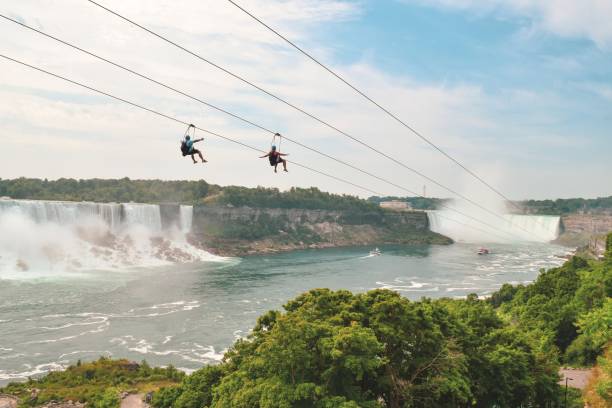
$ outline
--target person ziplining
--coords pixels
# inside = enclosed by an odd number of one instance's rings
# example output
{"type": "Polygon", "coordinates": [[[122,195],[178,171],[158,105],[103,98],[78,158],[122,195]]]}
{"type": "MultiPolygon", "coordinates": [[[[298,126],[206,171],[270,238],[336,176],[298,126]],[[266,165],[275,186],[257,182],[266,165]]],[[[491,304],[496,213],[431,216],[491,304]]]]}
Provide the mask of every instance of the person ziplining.
{"type": "Polygon", "coordinates": [[[288,156],[288,154],[282,153],[280,152],[280,148],[282,140],[282,136],[277,132],[273,137],[272,141],[271,150],[265,155],[259,158],[269,158],[270,165],[274,167],[275,174],[277,171],[278,164],[282,164],[284,172],[288,172],[287,167],[287,161],[281,157],[284,156],[288,156]],[[278,151],[276,144],[276,137],[279,140],[278,145],[278,151]]]}
{"type": "Polygon", "coordinates": [[[194,164],[198,163],[195,157],[196,153],[200,158],[203,164],[207,162],[203,157],[202,153],[194,147],[194,144],[204,140],[203,138],[195,139],[195,133],[196,127],[192,124],[190,124],[187,129],[185,133],[181,142],[181,150],[183,157],[190,155],[192,159],[194,164]],[[193,139],[190,133],[191,129],[193,129],[193,139]]]}

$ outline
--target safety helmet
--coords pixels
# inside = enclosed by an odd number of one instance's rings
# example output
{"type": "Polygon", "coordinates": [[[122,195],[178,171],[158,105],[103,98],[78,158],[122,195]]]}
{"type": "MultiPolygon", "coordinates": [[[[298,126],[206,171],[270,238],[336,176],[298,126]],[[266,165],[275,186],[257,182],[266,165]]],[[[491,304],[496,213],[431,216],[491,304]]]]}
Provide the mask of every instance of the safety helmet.
{"type": "Polygon", "coordinates": [[[188,134],[185,138],[186,140],[190,140],[190,136],[188,134]]]}
{"type": "Polygon", "coordinates": [[[276,148],[276,145],[272,145],[272,150],[276,150],[277,146],[276,148]]]}

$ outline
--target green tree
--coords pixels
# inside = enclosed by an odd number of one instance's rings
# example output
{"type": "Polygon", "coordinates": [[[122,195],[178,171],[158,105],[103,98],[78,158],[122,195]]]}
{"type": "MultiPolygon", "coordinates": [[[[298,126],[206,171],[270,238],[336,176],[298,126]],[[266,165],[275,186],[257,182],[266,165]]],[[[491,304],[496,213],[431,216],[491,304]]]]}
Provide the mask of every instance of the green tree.
{"type": "Polygon", "coordinates": [[[190,376],[185,378],[181,387],[186,391],[177,397],[172,407],[175,408],[198,408],[211,406],[212,401],[212,393],[213,387],[217,385],[220,381],[223,373],[221,367],[217,366],[207,366],[195,372],[190,376]]]}
{"type": "Polygon", "coordinates": [[[118,390],[115,388],[107,388],[98,400],[94,401],[95,408],[118,408],[120,405],[120,399],[118,390]]]}

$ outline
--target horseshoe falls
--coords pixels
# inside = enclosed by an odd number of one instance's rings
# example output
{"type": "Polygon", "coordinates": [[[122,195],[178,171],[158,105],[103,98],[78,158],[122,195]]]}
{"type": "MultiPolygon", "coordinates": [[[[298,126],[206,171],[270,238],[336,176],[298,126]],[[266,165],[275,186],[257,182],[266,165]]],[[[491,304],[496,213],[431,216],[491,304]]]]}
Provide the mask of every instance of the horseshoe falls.
{"type": "Polygon", "coordinates": [[[475,222],[474,220],[452,211],[427,211],[431,230],[447,236],[458,242],[495,242],[508,243],[526,241],[546,243],[553,241],[558,238],[561,226],[561,220],[559,216],[546,216],[506,214],[499,218],[489,216],[484,218],[476,216],[474,218],[480,219],[488,225],[475,222]]]}

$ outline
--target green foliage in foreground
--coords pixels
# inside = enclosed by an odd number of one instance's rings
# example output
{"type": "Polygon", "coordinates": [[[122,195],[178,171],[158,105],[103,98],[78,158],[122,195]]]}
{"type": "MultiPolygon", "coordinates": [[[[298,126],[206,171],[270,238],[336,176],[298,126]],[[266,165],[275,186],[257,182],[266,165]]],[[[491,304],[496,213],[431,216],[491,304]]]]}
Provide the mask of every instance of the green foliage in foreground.
{"type": "Polygon", "coordinates": [[[532,338],[503,322],[488,303],[471,296],[466,300],[448,300],[412,302],[392,291],[376,290],[363,294],[317,289],[302,295],[286,304],[284,312],[271,311],[261,317],[249,338],[237,342],[219,366],[206,367],[186,378],[180,386],[163,389],[154,396],[155,408],[223,407],[356,407],[516,407],[529,404],[534,407],[545,406],[546,402],[558,401],[557,366],[532,338]]]}
{"type": "Polygon", "coordinates": [[[111,360],[103,357],[94,362],[81,364],[80,362],[64,371],[53,372],[38,380],[30,380],[24,383],[13,383],[4,388],[0,392],[20,397],[20,406],[38,406],[50,401],[75,401],[86,402],[91,406],[98,408],[118,408],[120,401],[119,396],[120,392],[149,391],[179,383],[186,375],[172,367],[162,368],[151,368],[145,361],[141,364],[132,363],[126,360],[111,360]],[[32,399],[32,392],[35,389],[39,390],[38,395],[32,399]]]}
{"type": "MultiPolygon", "coordinates": [[[[437,407],[536,407],[559,406],[564,397],[563,390],[557,385],[559,362],[563,360],[581,364],[591,364],[598,358],[603,371],[608,361],[600,357],[605,346],[612,340],[610,330],[612,275],[610,271],[611,259],[592,263],[576,257],[562,266],[543,273],[534,283],[526,286],[505,285],[486,302],[470,296],[465,300],[440,299],[411,302],[396,293],[380,290],[355,295],[345,291],[313,290],[288,303],[284,312],[272,311],[261,317],[249,338],[238,342],[226,355],[222,365],[200,369],[197,381],[184,381],[180,386],[162,390],[155,396],[155,408],[188,407],[187,402],[197,399],[199,406],[219,408],[232,407],[437,407]]],[[[568,407],[582,406],[579,391],[569,390],[568,407]]],[[[597,384],[599,395],[608,395],[606,378],[597,384]]]]}
{"type": "MultiPolygon", "coordinates": [[[[490,298],[490,304],[499,308],[499,313],[508,320],[520,326],[524,332],[531,333],[550,345],[551,349],[559,353],[564,363],[580,366],[588,366],[593,365],[607,343],[612,340],[612,254],[608,253],[608,258],[603,261],[588,261],[579,257],[574,257],[562,266],[541,273],[535,282],[526,286],[513,286],[506,284],[490,298]]],[[[607,239],[612,239],[612,233],[607,239]]]]}
{"type": "MultiPolygon", "coordinates": [[[[505,285],[488,300],[479,300],[474,294],[463,300],[439,299],[413,302],[392,291],[376,290],[361,294],[323,289],[312,290],[287,303],[282,311],[271,311],[260,317],[250,337],[237,342],[226,354],[221,365],[205,367],[186,377],[172,369],[152,369],[145,364],[135,367],[124,361],[114,362],[102,359],[95,363],[72,367],[65,372],[53,373],[38,381],[11,385],[0,391],[21,396],[25,405],[56,399],[89,401],[94,407],[112,407],[120,390],[159,390],[153,395],[154,408],[271,408],[275,407],[354,408],[414,408],[418,407],[463,408],[503,408],[560,406],[564,393],[557,383],[560,361],[587,365],[599,360],[598,376],[587,397],[608,403],[612,397],[610,352],[602,357],[602,351],[612,343],[612,257],[596,262],[574,257],[564,265],[542,273],[534,283],[524,286],[505,285]],[[37,401],[28,401],[28,390],[34,387],[42,390],[37,401]]],[[[580,406],[578,393],[570,392],[570,406],[580,406]]]]}

